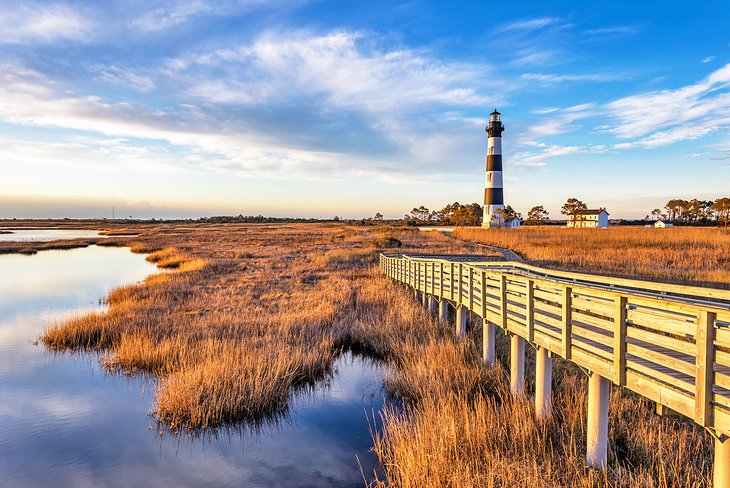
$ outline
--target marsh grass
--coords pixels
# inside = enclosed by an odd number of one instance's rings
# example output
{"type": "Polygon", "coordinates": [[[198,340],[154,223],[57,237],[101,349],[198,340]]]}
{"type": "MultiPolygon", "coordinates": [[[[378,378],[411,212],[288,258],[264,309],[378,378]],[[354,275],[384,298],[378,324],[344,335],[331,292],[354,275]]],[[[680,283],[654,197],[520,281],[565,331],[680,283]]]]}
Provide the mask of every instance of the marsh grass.
{"type": "Polygon", "coordinates": [[[40,251],[53,250],[68,250],[87,247],[95,244],[102,239],[69,239],[67,240],[60,240],[45,242],[15,241],[2,242],[0,245],[0,254],[18,254],[33,255],[40,251]]]}
{"type": "MultiPolygon", "coordinates": [[[[479,354],[480,328],[476,320],[465,340],[456,340],[451,327],[438,323],[413,298],[412,292],[384,278],[377,268],[378,253],[368,243],[379,235],[394,235],[403,242],[403,252],[468,253],[468,245],[435,232],[416,232],[399,228],[362,229],[331,225],[228,225],[181,228],[171,224],[145,228],[130,246],[159,263],[178,263],[174,272],[151,275],[143,284],[123,287],[110,292],[108,310],[74,318],[51,327],[42,339],[52,350],[100,350],[103,364],[109,371],[157,376],[155,416],[165,429],[204,432],[240,424],[257,426],[286,416],[292,393],[331,376],[333,362],[346,348],[381,359],[388,365],[384,380],[388,392],[401,401],[383,413],[379,429],[374,432],[374,448],[385,474],[364,473],[373,486],[425,487],[528,486],[627,486],[638,487],[703,486],[708,482],[711,450],[708,436],[688,420],[655,416],[652,404],[627,391],[614,389],[611,396],[609,470],[599,471],[585,467],[586,380],[580,368],[556,359],[554,363],[554,418],[547,423],[536,420],[532,403],[534,354],[527,352],[527,396],[514,398],[509,392],[507,373],[502,367],[483,368],[479,354]],[[255,253],[256,259],[236,257],[240,251],[255,253]]],[[[498,334],[500,364],[507,364],[508,339],[498,334]]]]}

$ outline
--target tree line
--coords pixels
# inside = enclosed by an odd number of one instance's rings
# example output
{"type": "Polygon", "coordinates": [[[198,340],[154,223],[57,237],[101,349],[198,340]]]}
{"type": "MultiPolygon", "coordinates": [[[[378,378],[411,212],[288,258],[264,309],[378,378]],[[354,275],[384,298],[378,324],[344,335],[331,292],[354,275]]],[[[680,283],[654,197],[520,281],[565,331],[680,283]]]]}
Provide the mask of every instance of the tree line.
{"type": "MultiPolygon", "coordinates": [[[[715,223],[726,226],[730,225],[730,197],[722,197],[713,201],[694,199],[689,200],[679,199],[670,199],[665,206],[663,211],[660,209],[653,209],[652,214],[653,220],[666,220],[680,224],[708,224],[715,223]]],[[[649,220],[648,215],[646,220],[649,220]]]]}

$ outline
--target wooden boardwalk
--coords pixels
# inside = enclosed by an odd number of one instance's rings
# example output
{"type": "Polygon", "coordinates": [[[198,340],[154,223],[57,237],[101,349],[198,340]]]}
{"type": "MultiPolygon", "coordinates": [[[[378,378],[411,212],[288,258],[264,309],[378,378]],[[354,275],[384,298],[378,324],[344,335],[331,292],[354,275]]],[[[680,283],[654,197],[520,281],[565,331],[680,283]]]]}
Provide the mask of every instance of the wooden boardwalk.
{"type": "Polygon", "coordinates": [[[551,357],[556,356],[572,361],[589,372],[588,463],[605,466],[607,445],[608,395],[610,383],[627,388],[702,425],[715,439],[715,487],[730,488],[730,378],[730,291],[659,283],[549,270],[511,261],[496,261],[485,256],[467,255],[383,254],[380,259],[381,268],[387,276],[412,288],[420,299],[445,321],[447,306],[455,307],[457,334],[465,334],[467,309],[484,320],[484,362],[494,363],[494,329],[499,327],[509,334],[512,342],[511,372],[513,392],[520,393],[524,379],[524,344],[532,344],[538,351],[536,406],[540,415],[550,415],[551,357]]]}

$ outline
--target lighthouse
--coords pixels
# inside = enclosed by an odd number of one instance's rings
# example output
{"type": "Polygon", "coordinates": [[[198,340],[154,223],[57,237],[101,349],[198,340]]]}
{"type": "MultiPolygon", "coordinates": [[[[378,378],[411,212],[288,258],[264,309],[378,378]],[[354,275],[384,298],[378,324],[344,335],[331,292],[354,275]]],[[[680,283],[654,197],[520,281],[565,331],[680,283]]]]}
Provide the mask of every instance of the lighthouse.
{"type": "Polygon", "coordinates": [[[501,227],[504,223],[504,218],[502,213],[504,209],[502,165],[502,152],[501,135],[504,130],[501,120],[501,115],[496,109],[490,114],[489,123],[485,130],[488,134],[485,191],[482,228],[497,227],[501,227]]]}

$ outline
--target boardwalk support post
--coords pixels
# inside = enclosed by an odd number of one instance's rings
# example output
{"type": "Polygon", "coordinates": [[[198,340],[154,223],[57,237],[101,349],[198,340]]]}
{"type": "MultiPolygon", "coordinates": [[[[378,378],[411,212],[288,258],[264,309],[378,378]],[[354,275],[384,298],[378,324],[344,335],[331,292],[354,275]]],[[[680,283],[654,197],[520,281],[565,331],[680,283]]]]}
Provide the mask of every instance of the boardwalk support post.
{"type": "Polygon", "coordinates": [[[467,308],[463,305],[459,304],[456,309],[456,333],[457,337],[461,338],[465,337],[466,333],[467,321],[467,308]]]}
{"type": "Polygon", "coordinates": [[[483,321],[483,360],[486,365],[493,366],[495,365],[495,325],[485,318],[483,321]]]}
{"type": "Polygon", "coordinates": [[[439,301],[438,308],[438,315],[440,323],[448,323],[448,310],[449,304],[448,300],[443,298],[439,301]]]}
{"type": "Polygon", "coordinates": [[[714,488],[730,488],[730,439],[726,436],[719,436],[715,438],[714,449],[713,483],[714,488]]]}
{"type": "Polygon", "coordinates": [[[588,390],[587,446],[587,451],[586,460],[588,465],[599,468],[604,468],[607,464],[608,432],[608,412],[610,388],[610,381],[594,372],[590,376],[588,390]]]}
{"type": "Polygon", "coordinates": [[[421,298],[422,306],[427,309],[428,309],[429,297],[429,295],[424,291],[421,296],[421,298]]]}
{"type": "Polygon", "coordinates": [[[514,395],[518,395],[524,393],[524,375],[525,353],[525,339],[519,336],[514,334],[511,337],[510,371],[510,385],[511,391],[514,395]]]}
{"type": "Polygon", "coordinates": [[[429,295],[428,300],[428,309],[429,313],[431,316],[435,316],[437,314],[438,302],[437,298],[433,295],[429,295]]]}
{"type": "Polygon", "coordinates": [[[539,419],[548,419],[552,414],[552,392],[551,388],[552,382],[552,359],[547,348],[543,347],[538,347],[536,354],[536,375],[535,404],[536,414],[539,419]]]}

